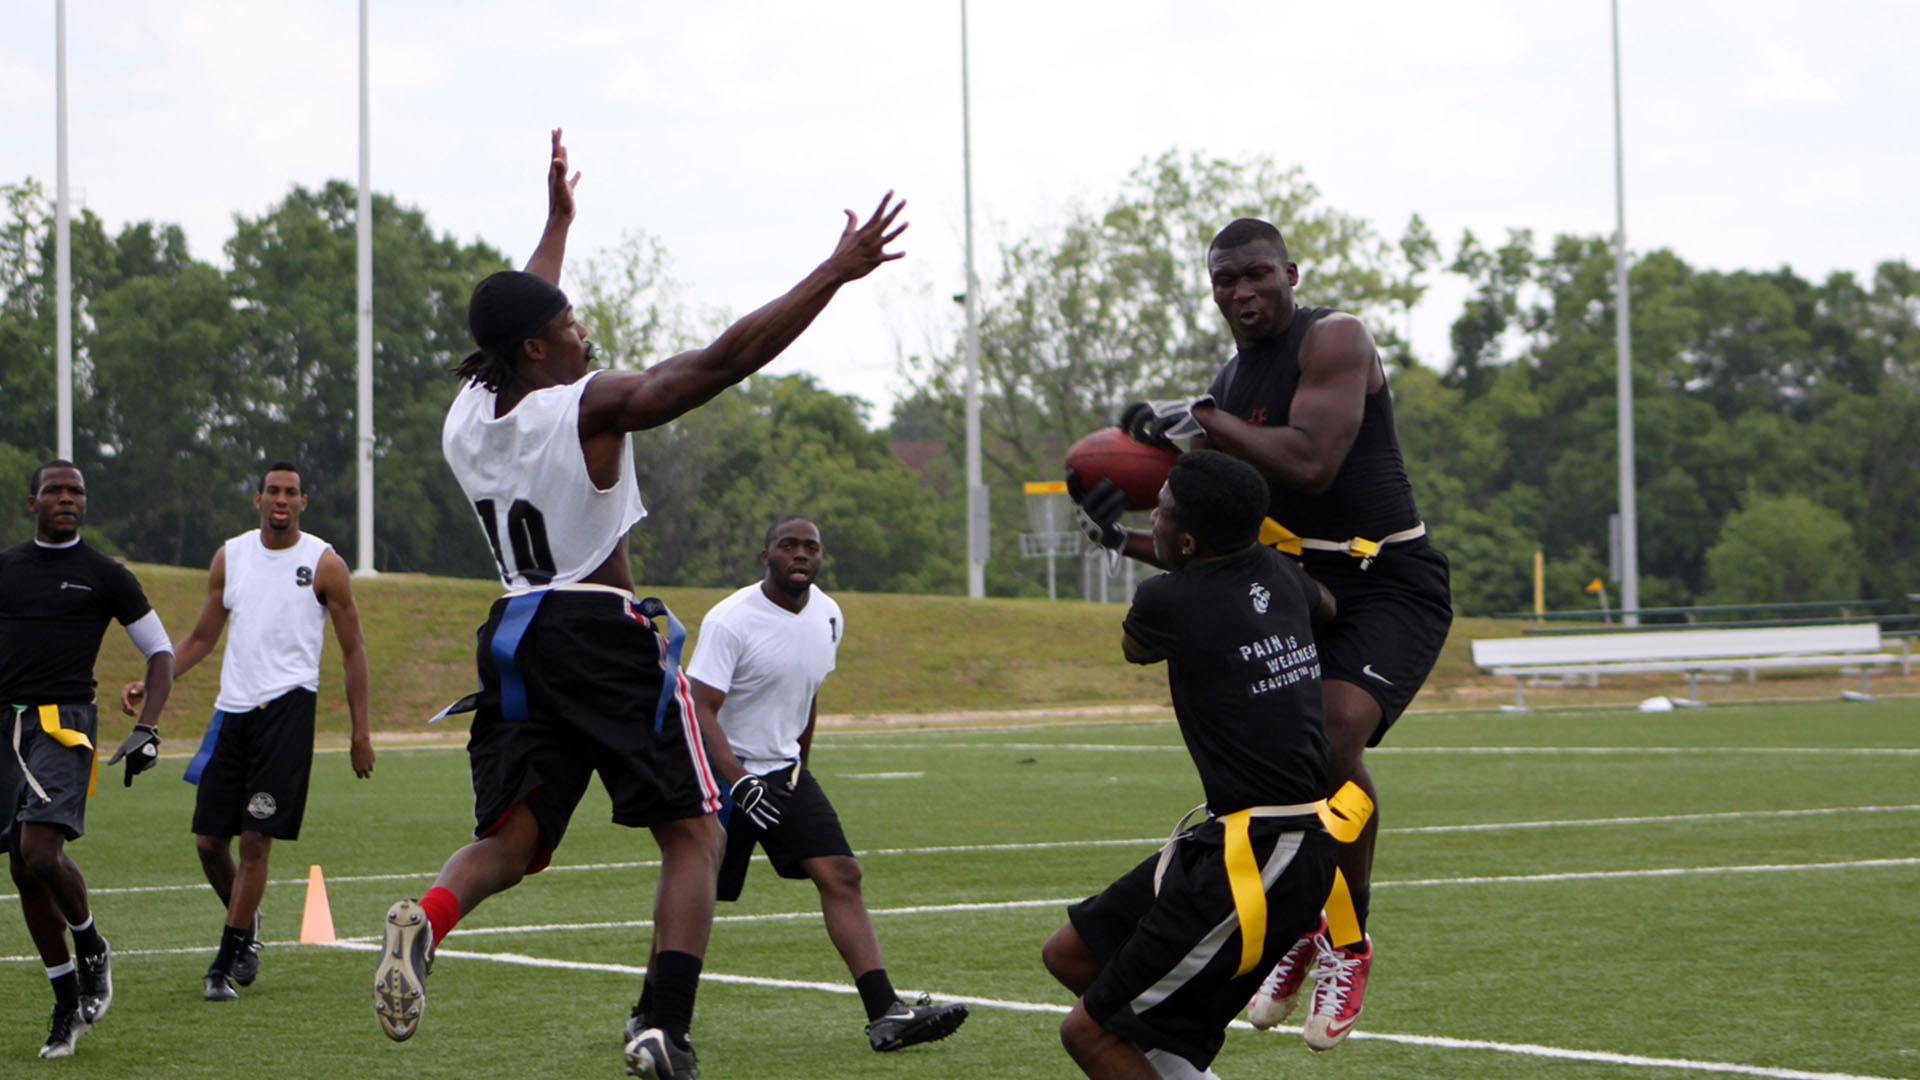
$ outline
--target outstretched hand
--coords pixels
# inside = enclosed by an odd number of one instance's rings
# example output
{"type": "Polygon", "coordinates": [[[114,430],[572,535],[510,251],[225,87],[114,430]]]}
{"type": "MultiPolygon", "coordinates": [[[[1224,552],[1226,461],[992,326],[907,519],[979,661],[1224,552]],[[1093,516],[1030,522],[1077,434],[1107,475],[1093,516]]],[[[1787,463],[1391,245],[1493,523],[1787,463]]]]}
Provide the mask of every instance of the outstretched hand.
{"type": "Polygon", "coordinates": [[[894,201],[894,192],[888,191],[870,218],[862,225],[853,210],[846,210],[847,223],[834,252],[827,261],[841,282],[856,280],[869,274],[882,263],[902,258],[905,252],[886,252],[885,248],[907,229],[907,222],[902,222],[896,229],[892,223],[906,205],[905,200],[894,201]]]}
{"type": "Polygon", "coordinates": [[[571,223],[576,213],[573,192],[582,175],[576,170],[569,178],[568,171],[568,152],[562,141],[562,128],[556,128],[551,131],[552,149],[548,180],[549,196],[549,218],[571,223]]]}

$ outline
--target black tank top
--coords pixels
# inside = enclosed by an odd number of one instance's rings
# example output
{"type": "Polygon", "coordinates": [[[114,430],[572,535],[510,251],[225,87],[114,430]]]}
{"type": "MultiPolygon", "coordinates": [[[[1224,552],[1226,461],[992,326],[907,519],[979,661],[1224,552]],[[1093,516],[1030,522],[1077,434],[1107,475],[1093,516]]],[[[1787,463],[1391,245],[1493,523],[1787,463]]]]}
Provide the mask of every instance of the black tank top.
{"type": "MultiPolygon", "coordinates": [[[[1396,434],[1390,389],[1384,382],[1380,389],[1366,396],[1359,431],[1330,488],[1318,494],[1305,492],[1270,481],[1269,515],[1299,536],[1341,541],[1357,537],[1376,540],[1420,522],[1396,434]]],[[[1287,426],[1291,405],[1300,378],[1299,349],[1311,326],[1336,309],[1297,307],[1285,335],[1241,350],[1222,370],[1209,389],[1218,407],[1259,426],[1287,426]]]]}

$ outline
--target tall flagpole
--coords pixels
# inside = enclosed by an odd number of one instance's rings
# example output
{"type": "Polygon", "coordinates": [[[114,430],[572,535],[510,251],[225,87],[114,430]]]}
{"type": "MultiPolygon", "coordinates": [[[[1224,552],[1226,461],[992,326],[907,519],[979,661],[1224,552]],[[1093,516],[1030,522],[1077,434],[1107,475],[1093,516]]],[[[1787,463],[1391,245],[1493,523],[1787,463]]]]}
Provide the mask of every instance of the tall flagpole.
{"type": "Polygon", "coordinates": [[[56,379],[57,457],[69,460],[73,457],[71,241],[70,234],[68,158],[68,128],[65,0],[56,0],[56,113],[57,135],[55,247],[56,303],[56,379]]]}
{"type": "Polygon", "coordinates": [[[965,298],[966,320],[966,441],[965,454],[967,497],[968,596],[975,599],[984,598],[984,571],[990,547],[987,492],[983,483],[981,462],[978,340],[979,287],[975,272],[973,217],[966,0],[961,0],[962,91],[963,101],[963,158],[966,246],[966,283],[965,298]]]}
{"type": "Polygon", "coordinates": [[[1625,625],[1637,625],[1639,603],[1634,426],[1627,249],[1624,207],[1624,186],[1618,0],[1612,0],[1612,30],[1616,203],[1616,314],[1618,479],[1620,534],[1621,603],[1625,625]]]}
{"type": "Polygon", "coordinates": [[[370,188],[369,31],[368,0],[359,0],[359,178],[357,216],[357,305],[358,369],[357,388],[358,500],[357,575],[372,575],[374,570],[374,479],[372,247],[372,204],[370,188]]]}

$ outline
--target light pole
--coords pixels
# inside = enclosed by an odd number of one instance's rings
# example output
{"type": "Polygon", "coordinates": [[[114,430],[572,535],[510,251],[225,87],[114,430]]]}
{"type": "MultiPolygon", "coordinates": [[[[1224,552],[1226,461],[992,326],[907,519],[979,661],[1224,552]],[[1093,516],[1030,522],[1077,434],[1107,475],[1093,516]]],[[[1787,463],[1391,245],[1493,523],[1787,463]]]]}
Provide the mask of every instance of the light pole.
{"type": "Polygon", "coordinates": [[[359,181],[357,211],[357,448],[358,452],[357,575],[366,576],[374,573],[374,485],[372,237],[372,202],[370,188],[370,131],[369,26],[368,0],[359,1],[359,181]]]}
{"type": "Polygon", "coordinates": [[[57,134],[55,246],[56,304],[56,381],[57,457],[68,460],[73,458],[71,248],[69,202],[65,0],[56,0],[56,114],[57,134]]]}
{"type": "Polygon", "coordinates": [[[1618,478],[1620,533],[1621,605],[1625,625],[1638,625],[1639,608],[1634,430],[1627,247],[1624,208],[1624,184],[1618,0],[1611,0],[1616,200],[1616,233],[1615,238],[1618,478]]]}
{"type": "Polygon", "coordinates": [[[984,598],[984,570],[989,550],[988,500],[981,469],[978,340],[978,282],[975,274],[971,158],[966,0],[960,0],[963,92],[963,158],[966,248],[966,355],[965,455],[967,496],[968,596],[975,599],[984,598]]]}

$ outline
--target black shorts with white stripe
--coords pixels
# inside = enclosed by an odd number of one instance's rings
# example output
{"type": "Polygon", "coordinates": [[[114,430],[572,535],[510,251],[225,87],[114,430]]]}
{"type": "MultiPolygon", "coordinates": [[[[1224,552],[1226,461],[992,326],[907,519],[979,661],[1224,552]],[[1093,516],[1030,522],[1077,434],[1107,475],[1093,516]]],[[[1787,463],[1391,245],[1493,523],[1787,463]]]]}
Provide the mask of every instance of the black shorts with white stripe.
{"type": "Polygon", "coordinates": [[[1256,819],[1249,830],[1253,858],[1265,886],[1266,908],[1264,943],[1259,960],[1243,972],[1242,934],[1227,873],[1223,831],[1218,819],[1206,822],[1177,842],[1156,895],[1153,882],[1160,855],[1149,857],[1101,893],[1069,908],[1070,922],[1103,968],[1082,998],[1088,1014],[1104,1028],[1142,1048],[1166,1050],[1205,1069],[1222,1046],[1225,1028],[1243,1008],[1275,961],[1317,923],[1334,874],[1337,844],[1323,831],[1256,819]]]}

